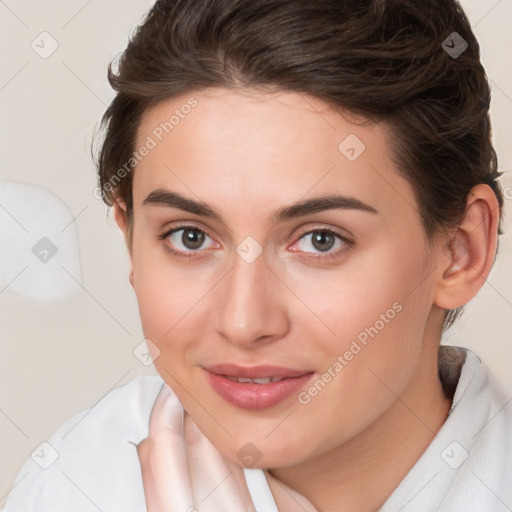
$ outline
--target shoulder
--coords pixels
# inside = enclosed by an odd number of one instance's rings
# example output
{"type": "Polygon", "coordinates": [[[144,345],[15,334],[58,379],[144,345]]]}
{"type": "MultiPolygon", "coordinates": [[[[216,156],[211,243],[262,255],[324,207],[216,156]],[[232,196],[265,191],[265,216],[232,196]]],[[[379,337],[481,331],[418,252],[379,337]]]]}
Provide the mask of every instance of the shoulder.
{"type": "Polygon", "coordinates": [[[494,512],[503,508],[503,503],[512,503],[512,391],[503,389],[477,355],[467,349],[454,347],[465,356],[462,368],[457,359],[457,366],[450,372],[445,368],[445,375],[456,376],[457,382],[451,410],[445,422],[427,449],[378,512],[394,512],[398,510],[405,512],[427,512],[433,510],[440,512],[451,512],[457,510],[477,510],[481,512],[494,512]]]}
{"type": "Polygon", "coordinates": [[[149,419],[153,405],[163,383],[161,376],[139,376],[127,384],[108,393],[89,408],[75,415],[58,428],[49,439],[39,444],[20,470],[6,504],[5,512],[55,512],[72,510],[78,512],[120,510],[127,512],[145,509],[144,497],[139,463],[135,446],[148,435],[149,419]]]}
{"type": "Polygon", "coordinates": [[[444,497],[440,509],[444,511],[470,509],[485,511],[499,510],[504,502],[508,503],[512,501],[512,392],[501,384],[476,354],[466,348],[467,356],[455,395],[453,406],[445,426],[438,434],[446,446],[440,448],[440,457],[443,461],[443,471],[450,475],[445,479],[452,481],[444,497]]]}
{"type": "Polygon", "coordinates": [[[466,420],[470,425],[474,425],[473,432],[474,443],[468,457],[468,463],[464,469],[467,476],[467,492],[471,487],[487,497],[497,508],[501,507],[503,502],[512,503],[512,389],[506,389],[483,364],[480,369],[482,376],[475,390],[472,407],[468,406],[466,420]],[[474,418],[478,416],[477,408],[486,411],[482,422],[477,423],[474,418]]]}

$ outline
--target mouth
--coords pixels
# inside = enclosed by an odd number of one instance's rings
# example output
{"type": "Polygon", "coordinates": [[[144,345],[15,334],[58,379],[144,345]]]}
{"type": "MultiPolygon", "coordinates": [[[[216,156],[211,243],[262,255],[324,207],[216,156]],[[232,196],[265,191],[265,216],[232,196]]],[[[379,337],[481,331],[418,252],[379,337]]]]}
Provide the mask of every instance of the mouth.
{"type": "Polygon", "coordinates": [[[258,378],[238,377],[226,375],[222,375],[230,380],[241,383],[267,384],[273,382],[278,382],[284,379],[282,377],[270,377],[258,378]]]}
{"type": "Polygon", "coordinates": [[[244,367],[228,364],[222,364],[204,368],[208,382],[215,392],[232,405],[247,410],[260,410],[270,408],[282,402],[298,391],[312,378],[315,372],[308,370],[301,370],[267,365],[251,367],[244,367]]]}

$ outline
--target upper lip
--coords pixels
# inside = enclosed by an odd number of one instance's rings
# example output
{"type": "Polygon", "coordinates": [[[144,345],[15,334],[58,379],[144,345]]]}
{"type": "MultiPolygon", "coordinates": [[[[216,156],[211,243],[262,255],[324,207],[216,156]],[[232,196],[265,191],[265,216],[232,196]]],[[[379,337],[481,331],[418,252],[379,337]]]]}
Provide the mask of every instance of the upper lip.
{"type": "Polygon", "coordinates": [[[207,371],[220,375],[250,378],[255,379],[259,378],[272,377],[289,378],[296,377],[312,373],[312,371],[304,370],[300,370],[270,365],[248,366],[239,366],[231,364],[218,364],[205,367],[207,371]]]}

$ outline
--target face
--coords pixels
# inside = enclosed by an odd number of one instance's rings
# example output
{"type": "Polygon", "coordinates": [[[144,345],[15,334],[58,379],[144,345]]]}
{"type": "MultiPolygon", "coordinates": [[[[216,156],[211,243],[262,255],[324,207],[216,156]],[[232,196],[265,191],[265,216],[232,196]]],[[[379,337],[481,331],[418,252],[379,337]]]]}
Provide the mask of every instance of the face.
{"type": "Polygon", "coordinates": [[[154,345],[155,366],[199,427],[226,457],[239,464],[260,467],[284,467],[315,457],[348,442],[384,415],[396,396],[413,381],[424,356],[424,330],[432,307],[435,272],[430,274],[433,262],[410,184],[397,173],[391,154],[391,140],[385,126],[333,111],[318,99],[291,92],[263,93],[210,89],[172,99],[147,112],[140,126],[136,148],[149,147],[135,169],[133,186],[134,220],[132,246],[133,286],[137,296],[144,334],[154,345]]]}

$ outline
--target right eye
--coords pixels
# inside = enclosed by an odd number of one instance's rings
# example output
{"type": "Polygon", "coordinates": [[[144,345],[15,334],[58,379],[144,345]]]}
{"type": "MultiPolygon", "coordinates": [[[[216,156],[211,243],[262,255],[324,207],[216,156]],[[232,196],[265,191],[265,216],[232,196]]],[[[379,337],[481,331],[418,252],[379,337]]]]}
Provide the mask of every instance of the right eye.
{"type": "Polygon", "coordinates": [[[194,253],[198,253],[202,249],[208,249],[216,246],[217,244],[203,231],[194,226],[183,226],[167,231],[158,237],[164,242],[164,246],[166,250],[175,256],[179,257],[190,258],[195,256],[194,253]],[[204,246],[206,242],[207,246],[205,248],[204,246]]]}

